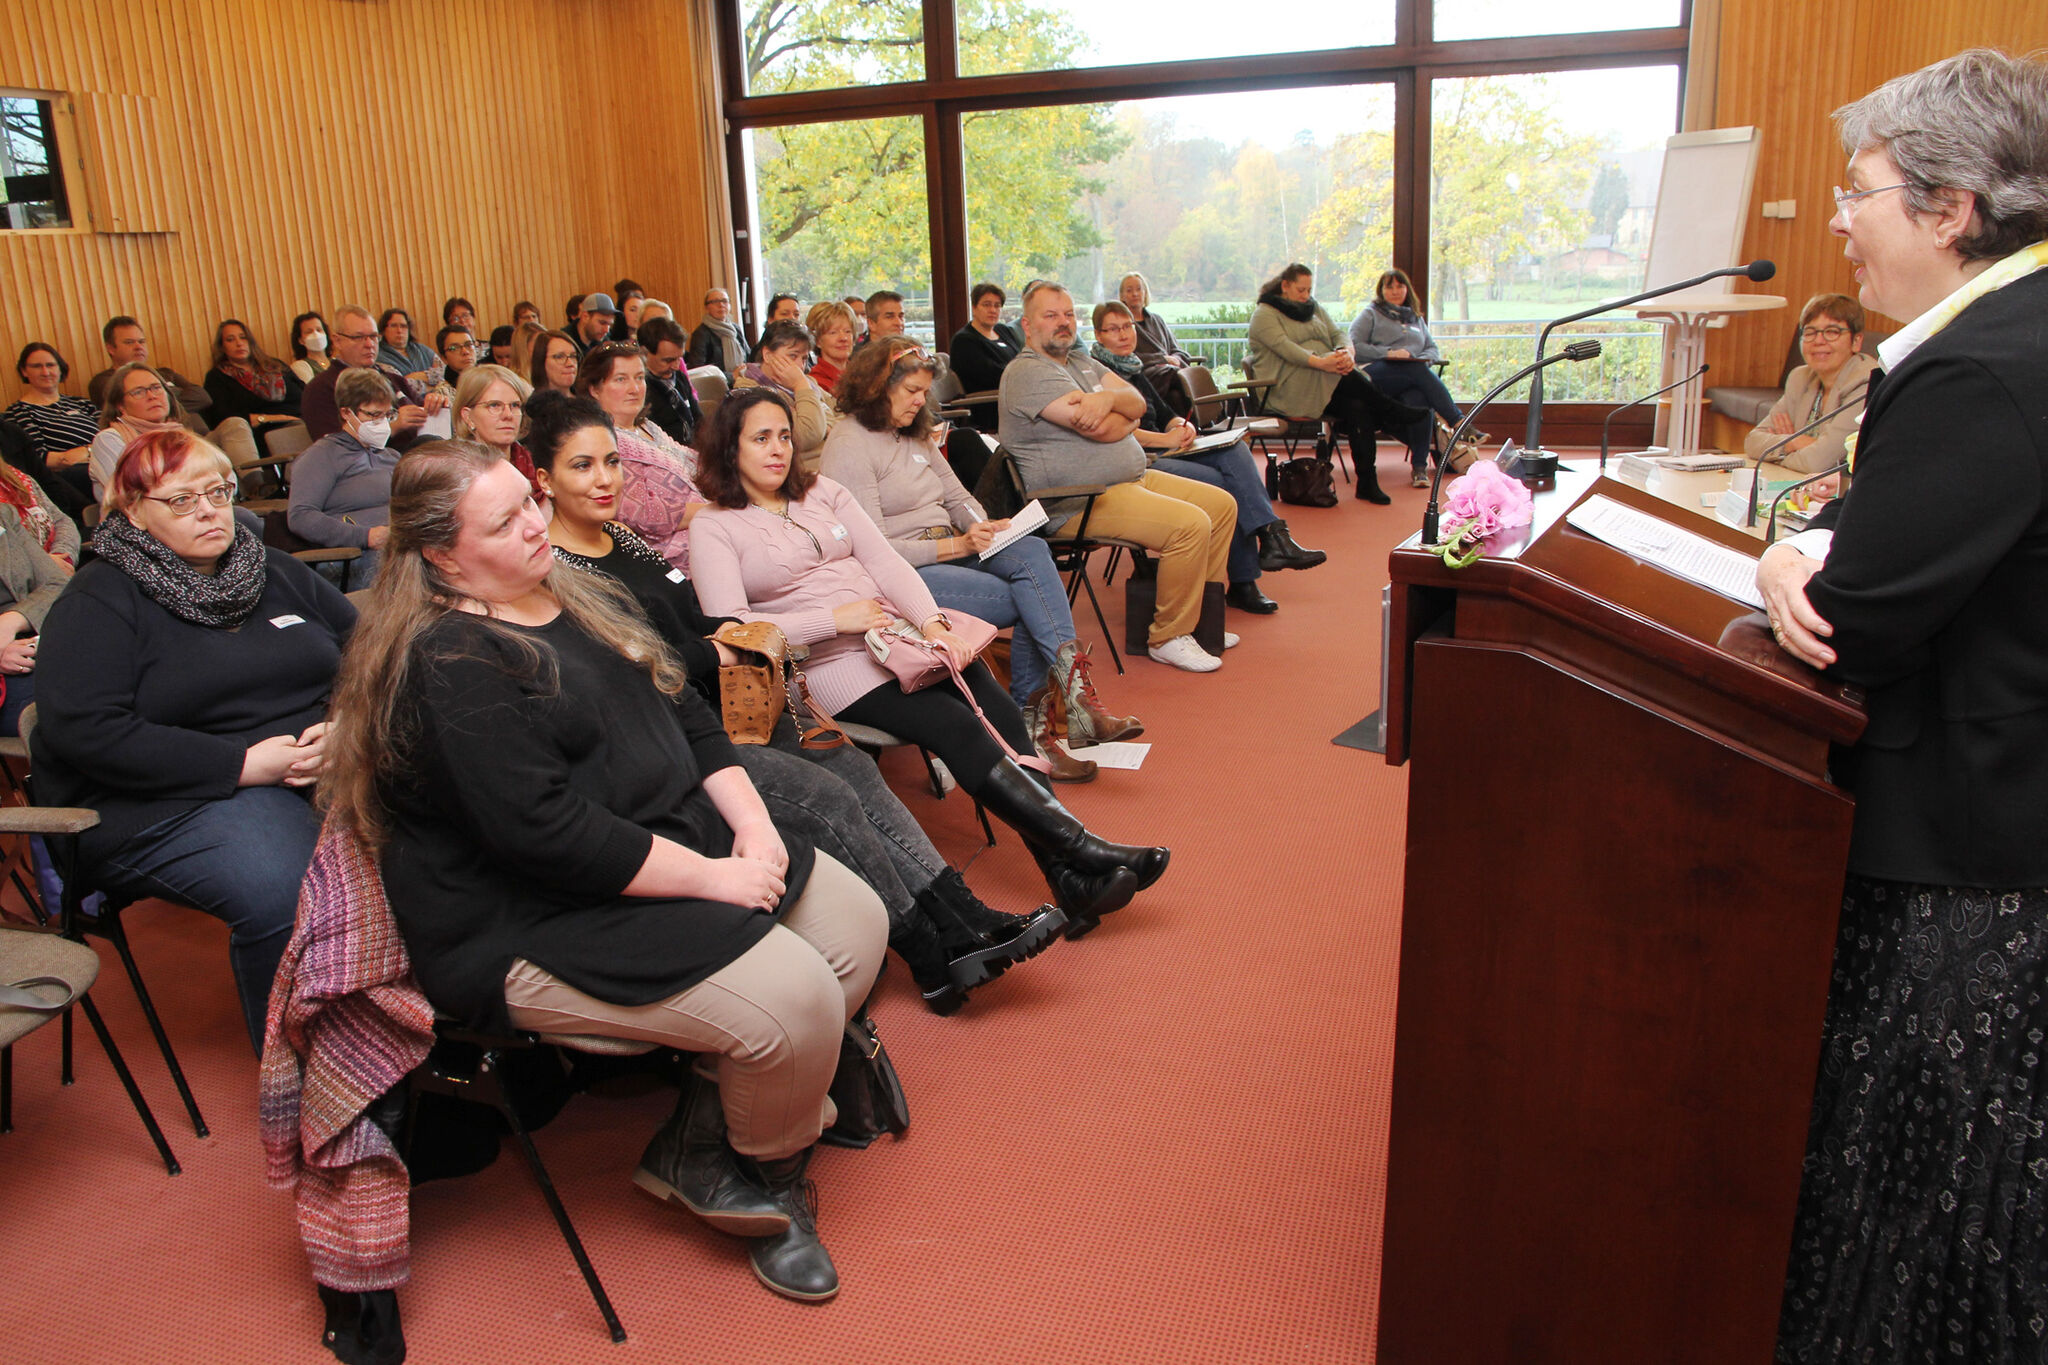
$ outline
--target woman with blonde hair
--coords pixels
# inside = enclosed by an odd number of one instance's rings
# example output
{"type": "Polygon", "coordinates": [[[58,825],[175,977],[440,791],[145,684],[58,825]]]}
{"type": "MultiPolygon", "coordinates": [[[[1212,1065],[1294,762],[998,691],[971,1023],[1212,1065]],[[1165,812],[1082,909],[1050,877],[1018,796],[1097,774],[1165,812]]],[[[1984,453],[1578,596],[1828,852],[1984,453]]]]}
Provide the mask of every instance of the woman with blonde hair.
{"type": "Polygon", "coordinates": [[[475,366],[465,372],[454,393],[452,431],[454,439],[476,441],[496,451],[527,476],[539,501],[547,501],[536,478],[533,458],[519,440],[525,430],[525,407],[534,389],[523,377],[504,367],[488,363],[475,366]]]}
{"type": "Polygon", "coordinates": [[[833,393],[855,346],[857,327],[855,315],[846,303],[827,300],[813,305],[805,318],[805,327],[812,337],[818,355],[809,372],[811,379],[827,393],[833,393]]]}

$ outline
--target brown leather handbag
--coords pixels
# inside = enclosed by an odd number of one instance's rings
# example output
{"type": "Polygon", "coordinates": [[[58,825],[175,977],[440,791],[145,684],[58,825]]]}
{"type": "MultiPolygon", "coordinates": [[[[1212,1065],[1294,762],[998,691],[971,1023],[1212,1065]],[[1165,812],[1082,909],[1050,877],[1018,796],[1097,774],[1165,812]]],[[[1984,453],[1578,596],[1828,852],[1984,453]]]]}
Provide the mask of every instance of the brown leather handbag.
{"type": "Polygon", "coordinates": [[[712,637],[741,655],[740,663],[720,666],[719,681],[722,721],[730,739],[737,744],[768,745],[779,718],[786,710],[794,722],[803,748],[832,748],[848,742],[844,733],[811,702],[801,671],[795,668],[795,656],[780,628],[765,622],[727,622],[712,637]],[[793,703],[792,691],[802,696],[811,715],[809,725],[793,703]]]}

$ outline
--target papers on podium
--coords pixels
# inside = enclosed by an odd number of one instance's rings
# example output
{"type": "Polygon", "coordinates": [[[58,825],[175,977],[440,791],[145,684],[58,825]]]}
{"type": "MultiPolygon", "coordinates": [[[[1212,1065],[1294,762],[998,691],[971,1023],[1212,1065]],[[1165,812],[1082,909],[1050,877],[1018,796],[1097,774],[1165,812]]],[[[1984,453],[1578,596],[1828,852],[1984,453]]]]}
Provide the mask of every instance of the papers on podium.
{"type": "Polygon", "coordinates": [[[1764,604],[1755,587],[1756,561],[1752,557],[1598,494],[1586,499],[1566,515],[1568,524],[1661,570],[1686,579],[1753,608],[1761,609],[1764,604]]]}

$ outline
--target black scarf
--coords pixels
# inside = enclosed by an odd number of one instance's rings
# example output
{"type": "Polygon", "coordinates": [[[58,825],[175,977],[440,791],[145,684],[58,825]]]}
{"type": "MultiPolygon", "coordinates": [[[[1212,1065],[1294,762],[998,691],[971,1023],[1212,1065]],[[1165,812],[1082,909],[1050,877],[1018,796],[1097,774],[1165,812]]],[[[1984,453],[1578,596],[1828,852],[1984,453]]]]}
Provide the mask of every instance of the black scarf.
{"type": "Polygon", "coordinates": [[[240,626],[255,610],[266,586],[267,555],[260,539],[239,521],[231,521],[234,537],[230,548],[219,558],[214,575],[201,574],[151,534],[134,525],[124,513],[115,510],[102,520],[91,542],[94,552],[133,579],[146,596],[179,619],[204,627],[231,629],[240,626]]]}
{"type": "Polygon", "coordinates": [[[1317,312],[1317,305],[1313,299],[1300,303],[1295,303],[1286,299],[1280,292],[1274,291],[1259,296],[1258,303],[1273,307],[1287,317],[1299,323],[1306,323],[1313,320],[1317,312]]]}
{"type": "Polygon", "coordinates": [[[1412,307],[1405,305],[1396,306],[1383,299],[1375,299],[1374,308],[1384,316],[1404,326],[1415,326],[1420,315],[1412,307]]]}

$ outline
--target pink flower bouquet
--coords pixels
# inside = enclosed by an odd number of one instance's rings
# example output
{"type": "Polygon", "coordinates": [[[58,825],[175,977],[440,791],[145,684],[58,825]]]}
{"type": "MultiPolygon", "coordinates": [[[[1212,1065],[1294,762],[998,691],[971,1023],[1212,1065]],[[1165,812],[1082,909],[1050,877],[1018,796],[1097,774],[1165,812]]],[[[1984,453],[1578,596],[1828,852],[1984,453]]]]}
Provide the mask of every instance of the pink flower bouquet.
{"type": "Polygon", "coordinates": [[[1447,566],[1458,569],[1473,563],[1483,552],[1483,542],[1494,534],[1529,524],[1532,519],[1532,499],[1528,489],[1502,471],[1493,460],[1476,461],[1467,472],[1446,487],[1442,511],[1443,533],[1439,542],[1430,548],[1440,552],[1447,566]]]}

